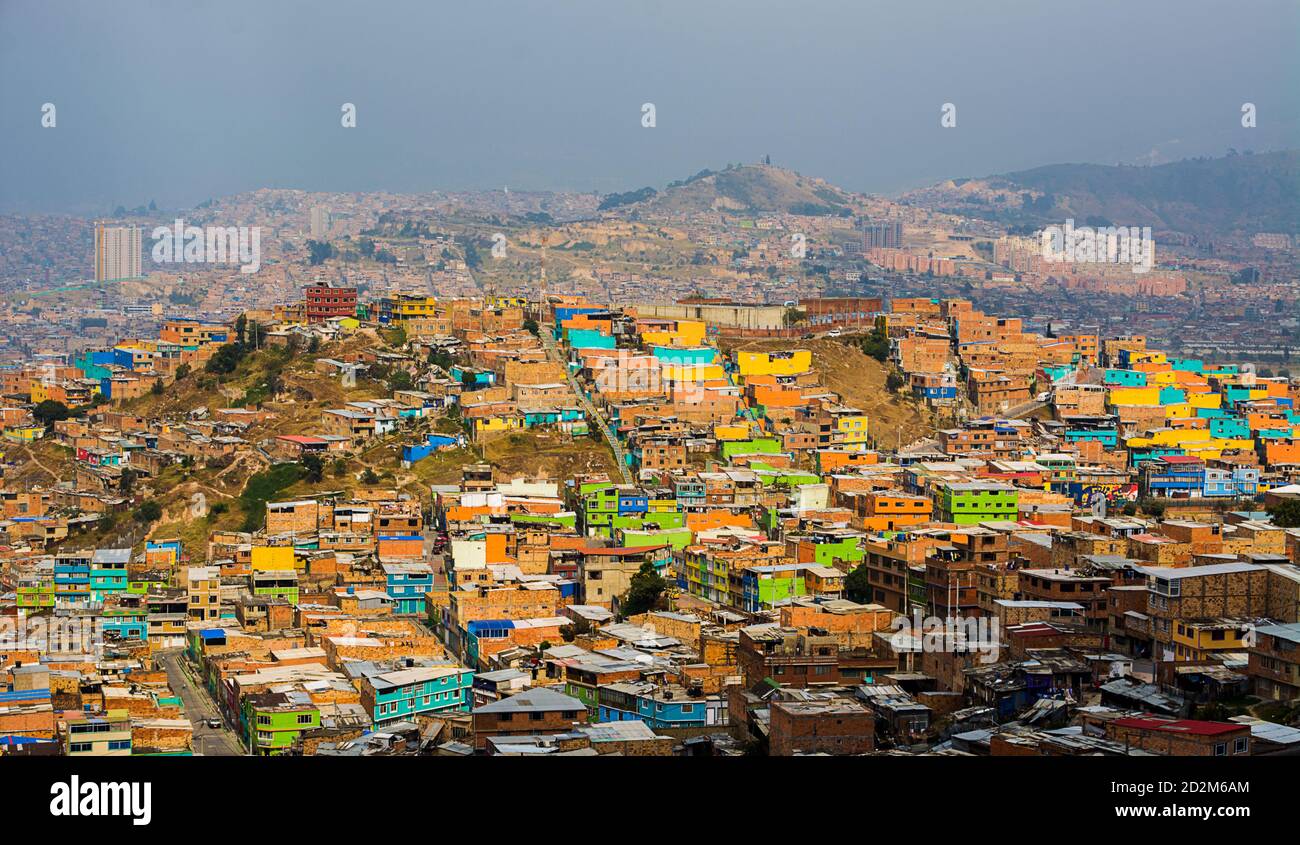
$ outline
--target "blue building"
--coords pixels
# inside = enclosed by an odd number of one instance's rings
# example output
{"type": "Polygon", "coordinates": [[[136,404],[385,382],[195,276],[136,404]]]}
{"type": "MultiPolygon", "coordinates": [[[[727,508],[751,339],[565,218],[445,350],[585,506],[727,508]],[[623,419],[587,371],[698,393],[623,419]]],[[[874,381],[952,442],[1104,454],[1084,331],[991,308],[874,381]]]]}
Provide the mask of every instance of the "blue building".
{"type": "Polygon", "coordinates": [[[1204,497],[1252,497],[1257,495],[1260,472],[1257,466],[1235,466],[1233,467],[1207,467],[1205,471],[1204,497]]]}
{"type": "Polygon", "coordinates": [[[674,480],[674,492],[679,508],[683,510],[692,505],[704,505],[706,501],[706,486],[704,482],[697,480],[674,480]]]}
{"type": "Polygon", "coordinates": [[[56,556],[54,568],[54,582],[56,606],[81,605],[89,604],[92,598],[91,587],[91,554],[84,552],[61,553],[56,556]]]}
{"type": "Polygon", "coordinates": [[[386,578],[386,592],[395,602],[394,614],[424,616],[426,609],[425,594],[433,589],[433,570],[428,564],[421,562],[404,562],[402,563],[383,563],[382,567],[386,578]]]}
{"type": "Polygon", "coordinates": [[[1204,495],[1206,476],[1205,462],[1196,457],[1185,455],[1166,455],[1154,460],[1142,464],[1140,487],[1142,495],[1152,497],[1195,498],[1204,495]]]}
{"type": "Polygon", "coordinates": [[[599,722],[632,720],[637,718],[653,729],[709,727],[728,724],[727,701],[720,696],[691,695],[685,688],[675,685],[660,686],[649,682],[615,682],[597,687],[597,713],[599,722]]]}
{"type": "Polygon", "coordinates": [[[1098,442],[1108,449],[1115,448],[1118,443],[1118,431],[1114,428],[1096,427],[1098,428],[1076,427],[1065,429],[1064,438],[1067,443],[1098,442]]]}
{"type": "Polygon", "coordinates": [[[1142,371],[1123,369],[1106,369],[1103,373],[1103,383],[1108,386],[1137,387],[1145,387],[1147,383],[1147,374],[1142,371]]]}
{"type": "Polygon", "coordinates": [[[649,501],[647,495],[639,493],[632,494],[620,492],[618,499],[618,515],[624,515],[642,513],[647,513],[649,506],[649,501]]]}
{"type": "Polygon", "coordinates": [[[418,462],[433,453],[445,449],[450,449],[463,444],[464,436],[441,434],[428,434],[424,443],[407,445],[403,446],[401,460],[408,464],[418,462]]]}

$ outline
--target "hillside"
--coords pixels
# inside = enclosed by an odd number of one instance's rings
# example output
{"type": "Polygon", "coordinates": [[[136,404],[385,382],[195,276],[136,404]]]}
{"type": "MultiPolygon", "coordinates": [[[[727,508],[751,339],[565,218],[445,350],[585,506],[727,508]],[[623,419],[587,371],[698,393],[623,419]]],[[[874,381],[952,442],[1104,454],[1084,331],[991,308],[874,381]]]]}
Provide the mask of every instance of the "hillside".
{"type": "MultiPolygon", "coordinates": [[[[892,394],[886,388],[886,380],[889,370],[884,364],[862,353],[856,345],[841,340],[815,339],[799,342],[799,346],[813,352],[813,368],[819,371],[823,383],[841,396],[845,405],[861,409],[868,415],[869,432],[880,448],[894,448],[931,435],[934,427],[930,411],[918,402],[892,394]]],[[[724,349],[773,350],[789,349],[792,343],[788,340],[770,339],[722,345],[724,349]]]]}
{"type": "Polygon", "coordinates": [[[1293,232],[1300,228],[1300,150],[1185,160],[1157,166],[1113,166],[1089,164],[1061,164],[976,179],[957,179],[905,194],[902,201],[934,210],[990,219],[1013,225],[1033,225],[1073,219],[1080,225],[1135,225],[1212,236],[1232,233],[1293,232]]]}
{"type": "Polygon", "coordinates": [[[719,211],[737,214],[788,213],[818,216],[848,214],[856,200],[854,196],[822,180],[801,175],[793,171],[765,164],[731,166],[721,171],[704,170],[687,179],[672,183],[661,192],[652,192],[646,189],[607,197],[603,204],[606,210],[624,208],[652,213],[673,214],[719,211]]]}

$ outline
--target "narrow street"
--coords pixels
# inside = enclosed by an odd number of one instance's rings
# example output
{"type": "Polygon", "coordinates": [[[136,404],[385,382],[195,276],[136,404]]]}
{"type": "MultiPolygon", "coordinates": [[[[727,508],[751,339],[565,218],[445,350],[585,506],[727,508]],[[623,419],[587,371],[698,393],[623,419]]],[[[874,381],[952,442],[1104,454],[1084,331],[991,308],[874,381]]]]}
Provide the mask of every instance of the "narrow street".
{"type": "Polygon", "coordinates": [[[185,713],[193,725],[194,754],[198,756],[243,756],[244,752],[234,732],[225,727],[211,728],[206,725],[206,719],[220,719],[220,715],[206,690],[197,685],[186,668],[182,666],[183,658],[180,649],[158,652],[157,661],[167,674],[170,686],[180,697],[184,703],[185,713]]]}
{"type": "Polygon", "coordinates": [[[612,452],[618,468],[625,484],[632,484],[633,480],[622,444],[618,440],[605,416],[598,410],[588,398],[584,390],[570,371],[547,326],[541,326],[540,336],[545,350],[550,358],[564,367],[566,379],[588,416],[589,423],[599,427],[612,452]]]}

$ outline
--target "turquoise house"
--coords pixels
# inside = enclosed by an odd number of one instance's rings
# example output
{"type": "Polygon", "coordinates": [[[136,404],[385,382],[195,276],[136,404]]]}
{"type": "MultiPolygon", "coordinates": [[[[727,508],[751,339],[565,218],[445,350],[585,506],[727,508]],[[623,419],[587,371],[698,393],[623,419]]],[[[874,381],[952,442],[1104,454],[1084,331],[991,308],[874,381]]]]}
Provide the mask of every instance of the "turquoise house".
{"type": "Polygon", "coordinates": [[[1103,374],[1103,384],[1110,386],[1135,387],[1145,387],[1147,382],[1147,376],[1145,372],[1125,369],[1106,369],[1103,374]]]}
{"type": "Polygon", "coordinates": [[[714,362],[718,351],[711,347],[685,348],[679,348],[656,346],[651,349],[654,357],[663,362],[669,364],[696,365],[706,365],[714,362]]]}
{"type": "Polygon", "coordinates": [[[614,337],[594,329],[567,329],[569,345],[575,349],[616,349],[616,341],[614,337]]]}
{"type": "Polygon", "coordinates": [[[409,668],[364,678],[360,697],[376,728],[399,721],[411,720],[420,715],[442,712],[468,712],[472,705],[471,689],[474,674],[471,670],[456,666],[431,666],[409,668]]]}

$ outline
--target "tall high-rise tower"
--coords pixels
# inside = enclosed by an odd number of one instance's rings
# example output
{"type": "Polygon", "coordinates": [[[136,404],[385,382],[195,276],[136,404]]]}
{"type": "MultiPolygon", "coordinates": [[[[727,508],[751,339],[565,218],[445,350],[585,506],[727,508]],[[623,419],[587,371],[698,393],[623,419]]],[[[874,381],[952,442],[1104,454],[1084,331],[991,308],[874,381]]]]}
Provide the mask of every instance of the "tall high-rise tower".
{"type": "Polygon", "coordinates": [[[108,226],[98,220],[94,225],[94,269],[96,281],[107,281],[142,277],[142,230],[137,226],[108,226]]]}

